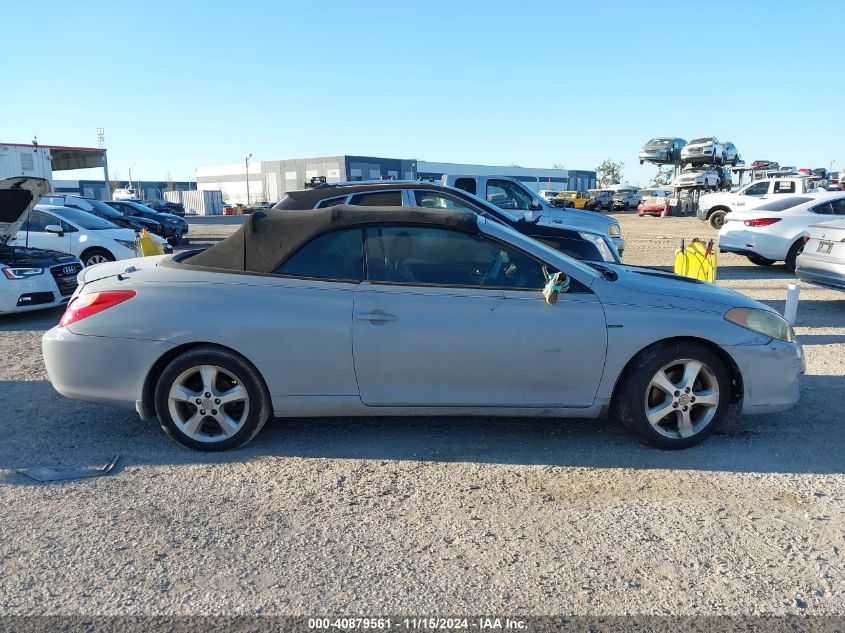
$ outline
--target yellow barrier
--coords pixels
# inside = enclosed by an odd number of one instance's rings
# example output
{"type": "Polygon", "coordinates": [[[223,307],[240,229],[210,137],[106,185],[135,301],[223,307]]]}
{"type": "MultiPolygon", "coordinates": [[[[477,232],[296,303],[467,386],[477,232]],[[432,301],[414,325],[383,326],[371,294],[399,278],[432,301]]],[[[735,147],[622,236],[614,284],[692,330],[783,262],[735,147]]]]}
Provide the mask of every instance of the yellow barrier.
{"type": "Polygon", "coordinates": [[[142,229],[136,240],[136,249],[143,258],[143,256],[164,255],[164,249],[162,245],[152,237],[146,229],[142,229]]]}
{"type": "Polygon", "coordinates": [[[712,283],[716,281],[717,261],[713,240],[706,244],[694,237],[689,245],[685,246],[682,239],[680,247],[675,253],[674,270],[675,274],[712,283]]]}

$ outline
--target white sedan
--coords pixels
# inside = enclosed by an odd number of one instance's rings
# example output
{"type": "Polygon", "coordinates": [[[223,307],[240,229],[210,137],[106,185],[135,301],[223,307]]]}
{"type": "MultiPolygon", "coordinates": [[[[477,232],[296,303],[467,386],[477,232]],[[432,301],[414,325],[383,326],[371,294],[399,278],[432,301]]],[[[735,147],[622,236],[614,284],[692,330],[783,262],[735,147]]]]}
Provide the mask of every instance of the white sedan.
{"type": "Polygon", "coordinates": [[[804,235],[810,225],[845,219],[845,195],[841,192],[825,192],[777,199],[751,210],[733,211],[727,214],[719,235],[719,248],[721,252],[729,252],[747,256],[752,263],[763,266],[771,265],[777,261],[784,261],[790,272],[795,270],[797,257],[801,254],[805,242],[804,235]]]}
{"type": "MultiPolygon", "coordinates": [[[[102,218],[74,208],[44,205],[37,205],[29,214],[28,220],[22,225],[13,238],[8,241],[8,245],[23,246],[63,252],[77,256],[85,266],[111,261],[133,258],[138,256],[135,246],[135,233],[132,229],[121,228],[102,218]]],[[[163,245],[166,253],[172,251],[159,236],[151,236],[163,245]]]]}

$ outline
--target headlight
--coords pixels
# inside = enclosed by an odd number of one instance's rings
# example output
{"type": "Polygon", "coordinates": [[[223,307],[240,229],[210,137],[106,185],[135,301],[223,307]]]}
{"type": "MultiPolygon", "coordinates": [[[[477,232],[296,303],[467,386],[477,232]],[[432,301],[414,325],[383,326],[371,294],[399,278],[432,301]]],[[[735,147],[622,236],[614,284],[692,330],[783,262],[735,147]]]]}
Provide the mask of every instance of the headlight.
{"type": "Polygon", "coordinates": [[[608,232],[610,236],[615,237],[620,236],[621,232],[619,224],[613,224],[608,227],[608,232]]]}
{"type": "Polygon", "coordinates": [[[116,242],[121,245],[128,249],[132,250],[136,250],[135,242],[133,241],[129,241],[125,240],[115,239],[116,242]]]}
{"type": "Polygon", "coordinates": [[[606,240],[599,235],[592,233],[579,232],[579,236],[583,239],[592,243],[597,249],[601,255],[604,261],[614,263],[618,262],[606,240]]]}
{"type": "Polygon", "coordinates": [[[43,268],[27,267],[4,267],[2,270],[5,276],[10,280],[17,280],[24,279],[42,274],[44,270],[43,268]]]}
{"type": "Polygon", "coordinates": [[[794,342],[794,331],[787,321],[779,315],[767,311],[748,308],[735,308],[728,311],[725,315],[726,320],[746,329],[786,342],[794,342]]]}

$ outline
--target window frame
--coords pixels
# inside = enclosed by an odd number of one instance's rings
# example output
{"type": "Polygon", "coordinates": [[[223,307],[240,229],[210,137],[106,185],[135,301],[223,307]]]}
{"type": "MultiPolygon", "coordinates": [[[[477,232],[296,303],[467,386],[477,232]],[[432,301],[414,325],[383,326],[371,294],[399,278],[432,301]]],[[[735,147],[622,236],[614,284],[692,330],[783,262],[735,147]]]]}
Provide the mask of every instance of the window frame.
{"type": "Polygon", "coordinates": [[[345,203],[351,205],[368,207],[391,206],[407,206],[405,202],[406,198],[402,188],[393,188],[381,189],[377,190],[365,191],[349,194],[345,203]],[[385,205],[381,204],[377,205],[358,205],[352,200],[355,198],[361,196],[368,196],[381,194],[394,193],[394,192],[398,194],[400,198],[399,205],[385,205]]]}

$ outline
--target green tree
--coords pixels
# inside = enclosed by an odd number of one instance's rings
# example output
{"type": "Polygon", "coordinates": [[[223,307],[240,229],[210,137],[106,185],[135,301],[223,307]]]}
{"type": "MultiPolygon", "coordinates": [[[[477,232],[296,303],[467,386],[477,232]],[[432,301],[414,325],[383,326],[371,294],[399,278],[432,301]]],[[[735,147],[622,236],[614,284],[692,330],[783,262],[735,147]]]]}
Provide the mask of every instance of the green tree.
{"type": "Polygon", "coordinates": [[[674,176],[674,167],[660,167],[655,175],[650,182],[650,186],[655,187],[667,186],[672,183],[674,176]]]}
{"type": "Polygon", "coordinates": [[[603,188],[612,184],[621,183],[624,165],[624,162],[615,162],[608,158],[595,168],[597,175],[598,187],[603,188]]]}

